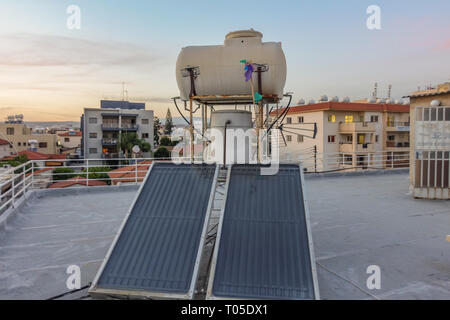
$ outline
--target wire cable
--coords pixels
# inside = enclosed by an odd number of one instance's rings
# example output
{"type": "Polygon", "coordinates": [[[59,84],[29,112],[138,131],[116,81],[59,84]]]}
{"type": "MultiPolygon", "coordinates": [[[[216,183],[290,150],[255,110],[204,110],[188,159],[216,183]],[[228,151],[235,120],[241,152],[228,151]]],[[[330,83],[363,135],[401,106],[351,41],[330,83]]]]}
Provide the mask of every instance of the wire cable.
{"type": "Polygon", "coordinates": [[[73,290],[57,295],[49,298],[46,300],[54,300],[65,296],[71,294],[84,290],[90,287],[91,285],[91,283],[89,283],[89,284],[82,287],[78,289],[73,290]]]}

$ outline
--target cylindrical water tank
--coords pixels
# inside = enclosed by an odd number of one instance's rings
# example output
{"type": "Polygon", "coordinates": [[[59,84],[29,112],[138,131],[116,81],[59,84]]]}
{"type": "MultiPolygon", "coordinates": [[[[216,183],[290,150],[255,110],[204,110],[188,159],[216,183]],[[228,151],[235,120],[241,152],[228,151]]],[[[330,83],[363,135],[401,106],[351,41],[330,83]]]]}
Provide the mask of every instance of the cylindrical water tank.
{"type": "MultiPolygon", "coordinates": [[[[260,64],[266,66],[267,70],[261,73],[261,90],[260,94],[282,96],[286,79],[286,61],[280,42],[262,42],[262,33],[252,30],[242,30],[227,34],[224,45],[194,46],[183,47],[179,54],[176,65],[176,78],[182,100],[188,100],[191,92],[191,79],[187,68],[193,68],[195,76],[195,88],[197,96],[218,95],[251,95],[251,87],[249,82],[245,82],[244,72],[244,65],[240,60],[245,60],[254,64],[260,64]]],[[[256,92],[258,89],[257,72],[253,72],[253,81],[256,92]]]]}
{"type": "Polygon", "coordinates": [[[248,130],[252,128],[252,113],[248,111],[238,110],[219,110],[211,112],[211,116],[209,137],[211,144],[209,145],[208,160],[223,164],[223,159],[224,149],[226,149],[226,164],[237,163],[249,163],[251,158],[255,155],[254,134],[254,130],[248,130]],[[226,145],[224,141],[225,133],[227,138],[226,145]],[[226,134],[225,131],[225,124],[226,126],[226,134]]]}

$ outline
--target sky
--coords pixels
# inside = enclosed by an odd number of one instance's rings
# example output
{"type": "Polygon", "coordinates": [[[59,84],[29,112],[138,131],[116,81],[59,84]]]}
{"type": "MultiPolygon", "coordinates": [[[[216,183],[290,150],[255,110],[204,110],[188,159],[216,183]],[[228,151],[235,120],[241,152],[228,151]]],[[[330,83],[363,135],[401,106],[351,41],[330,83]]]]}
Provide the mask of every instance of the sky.
{"type": "Polygon", "coordinates": [[[263,33],[263,41],[280,41],[287,60],[287,79],[285,91],[294,93],[294,101],[315,99],[324,94],[331,96],[349,96],[352,100],[370,97],[374,83],[378,82],[378,96],[386,96],[388,84],[392,84],[392,97],[399,98],[426,85],[435,85],[450,79],[450,18],[450,0],[417,1],[413,0],[317,0],[275,1],[193,0],[189,1],[113,0],[0,0],[0,121],[10,114],[25,114],[25,121],[78,121],[84,107],[98,107],[101,99],[122,99],[122,82],[127,90],[129,100],[143,101],[162,119],[170,106],[173,116],[178,116],[169,98],[179,95],[175,77],[175,62],[180,49],[185,46],[222,44],[226,33],[235,30],[252,28],[263,33]],[[378,5],[380,9],[381,30],[369,30],[366,25],[367,16],[366,10],[369,5],[378,5]],[[66,11],[69,5],[76,5],[81,9],[80,29],[68,29],[66,25],[70,15],[66,11]]]}

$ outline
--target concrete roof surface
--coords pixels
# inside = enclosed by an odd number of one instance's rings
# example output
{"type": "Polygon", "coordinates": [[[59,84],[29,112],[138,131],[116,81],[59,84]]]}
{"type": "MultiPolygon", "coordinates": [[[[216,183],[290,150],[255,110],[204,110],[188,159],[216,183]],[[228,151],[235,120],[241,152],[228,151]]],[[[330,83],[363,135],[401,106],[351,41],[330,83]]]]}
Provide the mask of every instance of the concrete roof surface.
{"type": "MultiPolygon", "coordinates": [[[[306,196],[309,204],[321,299],[450,299],[450,243],[445,240],[450,231],[450,201],[426,200],[414,200],[408,192],[408,173],[401,171],[379,174],[306,176],[306,196]],[[365,284],[369,275],[366,271],[369,265],[378,265],[381,270],[381,289],[369,290],[365,284]]],[[[81,269],[81,286],[85,285],[92,281],[137,191],[137,186],[110,186],[40,191],[18,210],[4,228],[0,228],[0,299],[44,299],[66,292],[67,269],[68,265],[78,265],[81,269]]],[[[78,297],[73,295],[64,297],[68,299],[78,297]]],[[[87,294],[85,289],[79,296],[87,294]]]]}

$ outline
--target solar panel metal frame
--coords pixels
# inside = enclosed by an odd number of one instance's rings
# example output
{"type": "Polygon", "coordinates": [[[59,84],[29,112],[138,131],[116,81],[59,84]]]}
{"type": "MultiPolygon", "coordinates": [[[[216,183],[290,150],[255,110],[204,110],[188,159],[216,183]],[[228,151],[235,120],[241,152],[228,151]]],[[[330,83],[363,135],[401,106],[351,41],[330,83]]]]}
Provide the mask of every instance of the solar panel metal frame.
{"type": "Polygon", "coordinates": [[[138,290],[110,289],[97,287],[100,278],[125,226],[133,210],[142,190],[150,175],[155,163],[166,162],[164,161],[153,161],[149,168],[146,176],[144,180],[141,184],[127,213],[102,263],[88,291],[91,296],[99,298],[113,298],[120,299],[120,298],[129,299],[192,299],[194,294],[196,284],[201,260],[203,253],[203,249],[213,204],[214,194],[216,188],[219,169],[219,165],[216,165],[215,172],[213,178],[209,199],[202,230],[200,241],[197,252],[193,274],[188,292],[185,294],[138,290]]]}
{"type": "MultiPolygon", "coordinates": [[[[206,298],[208,300],[218,300],[222,299],[233,300],[253,300],[256,298],[243,298],[228,296],[217,296],[212,293],[213,288],[218,256],[222,231],[224,215],[226,208],[227,198],[232,168],[233,164],[228,167],[227,179],[224,196],[224,205],[221,212],[213,255],[211,262],[206,298]]],[[[305,213],[305,220],[309,250],[309,251],[314,293],[315,300],[320,300],[320,296],[318,282],[314,249],[310,225],[310,218],[309,211],[305,194],[304,175],[301,163],[299,165],[300,183],[305,213]]]]}

